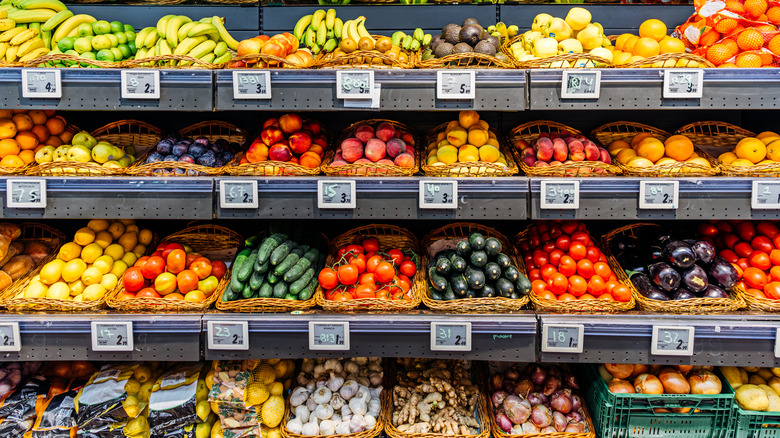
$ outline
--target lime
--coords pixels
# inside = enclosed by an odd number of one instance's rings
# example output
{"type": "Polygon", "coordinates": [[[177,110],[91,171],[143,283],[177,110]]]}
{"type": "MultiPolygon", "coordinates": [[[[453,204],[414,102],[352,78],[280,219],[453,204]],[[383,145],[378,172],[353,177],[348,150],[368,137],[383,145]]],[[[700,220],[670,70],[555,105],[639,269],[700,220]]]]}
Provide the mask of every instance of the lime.
{"type": "Polygon", "coordinates": [[[99,50],[106,49],[110,48],[112,46],[111,41],[107,35],[98,35],[92,39],[92,45],[95,50],[99,50]]]}
{"type": "Polygon", "coordinates": [[[137,48],[135,42],[131,40],[127,44],[127,46],[130,50],[133,55],[135,55],[137,52],[137,48]]]}
{"type": "Polygon", "coordinates": [[[124,33],[128,41],[135,41],[136,35],[137,34],[133,31],[125,31],[124,33]]]}
{"type": "Polygon", "coordinates": [[[128,40],[127,36],[123,32],[120,32],[112,34],[117,38],[118,44],[126,44],[128,40]]]}
{"type": "Polygon", "coordinates": [[[103,20],[100,20],[92,23],[92,28],[95,35],[104,35],[110,33],[111,27],[107,21],[103,20]]]}
{"type": "MultiPolygon", "coordinates": [[[[76,56],[80,56],[80,55],[77,51],[73,50],[69,50],[65,52],[65,54],[70,55],[76,56]]],[[[65,62],[69,67],[75,65],[76,63],[76,61],[72,61],[66,60],[65,62]]]]}
{"type": "Polygon", "coordinates": [[[73,37],[63,37],[57,44],[57,48],[63,53],[69,50],[72,50],[74,47],[75,38],[73,37]]]}
{"type": "Polygon", "coordinates": [[[133,54],[131,50],[127,44],[119,44],[116,49],[120,51],[122,60],[123,59],[128,59],[133,54]]]}
{"type": "Polygon", "coordinates": [[[113,52],[109,49],[105,48],[98,51],[96,55],[96,59],[100,61],[114,62],[115,61],[115,57],[113,52]]]}
{"type": "MultiPolygon", "coordinates": [[[[93,48],[90,40],[84,37],[76,39],[74,43],[72,44],[72,48],[76,50],[79,53],[91,52],[93,48]]],[[[60,43],[63,41],[61,39],[60,43]]]]}
{"type": "Polygon", "coordinates": [[[123,27],[126,32],[128,31],[133,32],[134,32],[134,27],[130,25],[126,24],[123,27]]]}
{"type": "Polygon", "coordinates": [[[119,43],[119,41],[117,37],[113,34],[106,34],[105,37],[106,37],[110,40],[111,44],[111,47],[116,47],[119,43]]]}
{"type": "Polygon", "coordinates": [[[109,23],[110,27],[110,32],[112,33],[123,32],[124,30],[124,26],[121,22],[117,21],[113,21],[109,23]]]}
{"type": "Polygon", "coordinates": [[[92,27],[89,23],[82,23],[78,25],[77,29],[77,33],[79,37],[83,37],[95,35],[94,34],[92,27]]]}
{"type": "MultiPolygon", "coordinates": [[[[95,60],[96,58],[95,53],[91,51],[87,52],[81,53],[81,57],[87,59],[95,60]]],[[[83,67],[87,67],[93,64],[91,64],[83,62],[79,64],[83,67]]]]}
{"type": "Polygon", "coordinates": [[[121,50],[116,47],[111,47],[113,48],[108,49],[113,53],[115,62],[116,61],[121,61],[123,58],[123,54],[121,50]]]}

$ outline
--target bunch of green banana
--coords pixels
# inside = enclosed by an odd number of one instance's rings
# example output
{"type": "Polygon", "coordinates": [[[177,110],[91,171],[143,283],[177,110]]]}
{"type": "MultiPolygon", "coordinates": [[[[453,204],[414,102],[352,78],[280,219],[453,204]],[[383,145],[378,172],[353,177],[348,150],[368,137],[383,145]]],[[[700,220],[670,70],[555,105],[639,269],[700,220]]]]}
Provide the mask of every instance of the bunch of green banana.
{"type": "Polygon", "coordinates": [[[21,27],[15,27],[0,33],[0,58],[8,62],[25,62],[47,54],[49,50],[45,45],[44,41],[40,36],[40,31],[35,28],[26,29],[21,27]]]}
{"type": "Polygon", "coordinates": [[[406,50],[417,51],[421,48],[429,45],[432,39],[432,34],[425,34],[421,28],[416,28],[412,34],[413,35],[408,35],[402,31],[398,31],[393,34],[391,38],[393,43],[401,48],[406,50]]]}
{"type": "Polygon", "coordinates": [[[309,48],[314,55],[324,51],[326,53],[331,52],[337,48],[342,38],[345,38],[346,24],[341,19],[336,16],[336,11],[332,9],[325,10],[319,9],[312,14],[301,17],[296,24],[293,31],[293,35],[297,38],[301,46],[309,48]]]}
{"type": "Polygon", "coordinates": [[[400,3],[403,4],[427,4],[428,2],[428,0],[400,0],[400,3]]]}
{"type": "Polygon", "coordinates": [[[506,24],[502,22],[499,22],[495,25],[490,25],[486,30],[487,32],[501,40],[510,39],[514,37],[519,33],[519,29],[517,25],[506,26],[506,24]]]}
{"type": "MultiPolygon", "coordinates": [[[[144,28],[136,35],[135,44],[137,48],[136,59],[149,58],[155,56],[180,55],[193,57],[209,63],[219,64],[227,62],[233,57],[229,49],[236,50],[239,44],[224,27],[224,19],[218,16],[206,17],[198,21],[194,21],[184,15],[167,15],[159,19],[156,26],[144,28]]],[[[187,61],[182,61],[181,65],[189,65],[187,61]]]]}

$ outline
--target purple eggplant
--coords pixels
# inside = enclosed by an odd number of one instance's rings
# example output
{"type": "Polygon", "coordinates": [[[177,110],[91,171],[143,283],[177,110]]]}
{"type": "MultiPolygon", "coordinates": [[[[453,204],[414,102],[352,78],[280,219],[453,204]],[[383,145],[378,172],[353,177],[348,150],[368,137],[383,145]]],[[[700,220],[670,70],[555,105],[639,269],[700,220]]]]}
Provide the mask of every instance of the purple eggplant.
{"type": "Polygon", "coordinates": [[[696,295],[690,291],[684,288],[680,288],[674,295],[672,298],[674,300],[682,300],[696,298],[696,295]]]}
{"type": "Polygon", "coordinates": [[[687,289],[695,294],[699,294],[706,290],[708,284],[709,286],[706,272],[699,265],[695,265],[682,273],[682,282],[686,289],[687,289]]]}
{"type": "Polygon", "coordinates": [[[674,240],[667,243],[664,247],[663,255],[665,260],[670,264],[675,267],[683,269],[687,269],[693,266],[696,261],[696,254],[690,245],[682,241],[674,240]]]}
{"type": "Polygon", "coordinates": [[[695,242],[692,246],[692,248],[696,256],[698,262],[708,265],[713,259],[716,253],[714,246],[709,242],[704,240],[700,240],[695,242]]]}
{"type": "Polygon", "coordinates": [[[730,263],[720,256],[715,256],[713,259],[709,269],[709,274],[723,289],[731,289],[735,284],[738,278],[738,275],[736,270],[730,263]]]}
{"type": "Polygon", "coordinates": [[[703,296],[707,298],[728,298],[728,294],[722,289],[714,285],[709,285],[706,291],[703,296]]]}
{"type": "Polygon", "coordinates": [[[663,262],[659,262],[650,266],[649,269],[651,278],[654,284],[663,290],[668,292],[672,292],[678,289],[682,279],[680,274],[668,264],[663,262]]]}

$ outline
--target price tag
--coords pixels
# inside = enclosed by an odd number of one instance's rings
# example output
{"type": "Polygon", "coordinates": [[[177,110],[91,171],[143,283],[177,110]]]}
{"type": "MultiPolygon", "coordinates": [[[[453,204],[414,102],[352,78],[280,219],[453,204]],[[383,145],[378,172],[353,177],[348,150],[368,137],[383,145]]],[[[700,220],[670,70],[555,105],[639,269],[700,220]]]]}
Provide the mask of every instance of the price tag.
{"type": "Polygon", "coordinates": [[[562,73],[562,80],[561,99],[598,99],[600,96],[600,91],[601,71],[597,70],[591,71],[572,71],[564,70],[562,73]]]}
{"type": "Polygon", "coordinates": [[[155,70],[146,71],[140,70],[121,70],[121,98],[126,99],[160,99],[160,72],[155,70]]]}
{"type": "Polygon", "coordinates": [[[350,350],[350,341],[349,322],[319,322],[309,321],[309,350],[350,350]]]}
{"type": "Polygon", "coordinates": [[[437,99],[475,99],[475,72],[463,70],[441,71],[437,71],[437,99]]]}
{"type": "Polygon", "coordinates": [[[134,347],[133,336],[133,322],[104,322],[92,321],[91,326],[92,351],[133,351],[134,347]]]}
{"type": "Polygon", "coordinates": [[[430,349],[433,351],[472,351],[471,334],[471,322],[457,323],[451,323],[431,322],[431,342],[430,349]]]}
{"type": "Polygon", "coordinates": [[[6,351],[19,352],[21,349],[21,340],[19,332],[19,327],[18,323],[4,323],[0,325],[0,351],[6,351]]]}
{"type": "Polygon", "coordinates": [[[58,69],[22,69],[22,97],[27,98],[53,98],[58,99],[62,97],[61,71],[58,69]]]}
{"type": "Polygon", "coordinates": [[[774,354],[775,352],[775,358],[780,357],[780,328],[778,328],[776,332],[776,336],[775,349],[774,354]]]}
{"type": "Polygon", "coordinates": [[[356,182],[353,180],[318,180],[318,208],[323,209],[352,209],[356,208],[356,182]]]}
{"type": "Polygon", "coordinates": [[[345,99],[343,103],[344,108],[353,108],[376,109],[380,108],[381,98],[381,83],[375,83],[374,86],[373,93],[369,96],[362,98],[349,99],[345,99]]]}
{"type": "Polygon", "coordinates": [[[230,322],[226,321],[207,321],[208,348],[212,350],[249,350],[248,321],[242,321],[230,322]]]}
{"type": "Polygon", "coordinates": [[[271,88],[270,71],[240,70],[233,70],[233,91],[234,99],[272,99],[271,88]]]}
{"type": "Polygon", "coordinates": [[[371,99],[374,88],[374,74],[373,70],[359,71],[353,71],[337,70],[337,99],[371,99]]]}
{"type": "Polygon", "coordinates": [[[644,180],[640,182],[639,205],[640,209],[677,209],[679,196],[679,181],[662,181],[644,180]]]}
{"type": "Polygon", "coordinates": [[[690,326],[686,327],[680,326],[653,326],[651,346],[651,354],[656,355],[693,356],[694,332],[694,327],[690,326]]]}
{"type": "Polygon", "coordinates": [[[663,98],[688,98],[693,99],[698,98],[702,98],[703,84],[703,70],[674,70],[668,69],[664,70],[663,89],[663,98]]]}
{"type": "Polygon", "coordinates": [[[542,352],[556,352],[579,353],[583,353],[584,331],[584,326],[581,324],[560,324],[550,325],[544,324],[542,338],[542,352]]]}
{"type": "Polygon", "coordinates": [[[457,193],[458,185],[456,181],[423,180],[419,182],[419,208],[424,209],[457,209],[458,205],[458,191],[457,193]]]}
{"type": "Polygon", "coordinates": [[[579,181],[556,181],[548,180],[546,181],[541,181],[540,208],[545,209],[579,209],[579,181]]]}
{"type": "Polygon", "coordinates": [[[259,207],[258,190],[258,184],[257,180],[220,180],[220,208],[227,209],[250,209],[259,207]]]}
{"type": "Polygon", "coordinates": [[[754,209],[780,209],[780,181],[773,182],[765,181],[752,181],[752,188],[751,207],[754,209]]]}
{"type": "Polygon", "coordinates": [[[46,208],[47,204],[46,189],[46,181],[42,179],[27,179],[13,178],[7,180],[7,187],[6,208],[46,208]]]}

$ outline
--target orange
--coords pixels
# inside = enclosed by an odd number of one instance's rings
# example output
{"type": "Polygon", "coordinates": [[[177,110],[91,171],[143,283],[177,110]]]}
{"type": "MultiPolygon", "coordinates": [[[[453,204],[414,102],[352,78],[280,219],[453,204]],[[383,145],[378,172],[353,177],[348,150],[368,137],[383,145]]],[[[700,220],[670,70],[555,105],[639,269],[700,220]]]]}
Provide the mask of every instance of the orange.
{"type": "Polygon", "coordinates": [[[747,29],[740,33],[737,38],[737,43],[740,49],[747,51],[750,50],[757,50],[761,48],[764,44],[764,40],[763,35],[759,32],[753,29],[747,29]]]}
{"type": "Polygon", "coordinates": [[[732,166],[741,167],[749,167],[753,165],[754,163],[747,159],[737,159],[730,163],[732,166]]]}
{"type": "Polygon", "coordinates": [[[627,39],[624,44],[623,49],[624,51],[629,52],[633,52],[633,50],[635,43],[639,40],[638,36],[633,35],[627,39]]]}
{"type": "Polygon", "coordinates": [[[16,125],[9,119],[0,119],[0,139],[12,138],[16,135],[17,131],[16,125]]]}
{"type": "Polygon", "coordinates": [[[638,157],[642,157],[647,159],[654,163],[660,159],[664,156],[664,144],[659,140],[655,138],[646,138],[639,143],[636,150],[638,157]]]}
{"type": "Polygon", "coordinates": [[[659,43],[660,50],[660,54],[675,53],[685,53],[685,44],[680,40],[676,38],[668,37],[664,37],[659,43]]]}
{"type": "Polygon", "coordinates": [[[749,137],[740,141],[735,147],[734,151],[738,158],[747,160],[754,164],[759,162],[766,158],[767,149],[763,142],[759,139],[749,137]]]}
{"type": "Polygon", "coordinates": [[[637,156],[636,150],[632,149],[623,149],[615,156],[615,160],[622,164],[627,164],[629,160],[637,156]]]}
{"type": "Polygon", "coordinates": [[[40,125],[45,123],[48,118],[45,113],[44,111],[36,110],[32,110],[27,113],[28,115],[31,119],[34,124],[40,125]]]}
{"type": "Polygon", "coordinates": [[[774,57],[772,53],[769,53],[759,52],[758,55],[761,60],[762,66],[770,66],[772,65],[774,61],[774,57]]]}
{"type": "Polygon", "coordinates": [[[769,21],[775,24],[780,24],[780,6],[773,6],[767,10],[766,14],[769,21]]]}
{"type": "Polygon", "coordinates": [[[718,160],[726,164],[730,164],[739,158],[732,152],[727,152],[718,156],[718,160]]]}
{"type": "Polygon", "coordinates": [[[637,156],[629,160],[627,164],[626,165],[630,167],[650,167],[654,165],[655,164],[651,161],[649,159],[637,156]]]}
{"type": "Polygon", "coordinates": [[[739,14],[745,12],[745,8],[743,6],[741,1],[739,0],[726,0],[726,9],[728,10],[739,14]]]}
{"type": "Polygon", "coordinates": [[[660,47],[659,42],[652,38],[642,37],[634,44],[632,52],[635,56],[641,56],[646,58],[659,55],[660,53],[660,47]]]}
{"type": "Polygon", "coordinates": [[[686,136],[680,135],[673,135],[664,142],[666,156],[674,159],[678,161],[684,161],[690,158],[694,151],[693,143],[686,136]]]}
{"type": "Polygon", "coordinates": [[[45,125],[34,125],[32,131],[36,136],[37,137],[39,142],[46,142],[50,135],[49,131],[46,127],[45,125]]]}
{"type": "Polygon", "coordinates": [[[732,56],[730,49],[726,46],[722,44],[714,44],[707,49],[706,54],[706,58],[711,62],[717,66],[724,63],[729,60],[732,56]]]}
{"type": "Polygon", "coordinates": [[[46,140],[45,145],[50,145],[55,147],[59,146],[63,144],[61,139],[57,136],[51,136],[46,140]]]}
{"type": "Polygon", "coordinates": [[[732,63],[725,63],[720,65],[719,64],[718,68],[734,68],[738,67],[734,64],[732,63]]]}
{"type": "Polygon", "coordinates": [[[767,45],[767,48],[773,53],[777,56],[780,56],[780,35],[776,35],[771,39],[767,45]]]}
{"type": "Polygon", "coordinates": [[[736,55],[739,51],[739,47],[737,43],[734,39],[728,38],[724,39],[719,43],[725,46],[729,49],[731,56],[732,56],[736,55]]]}
{"type": "Polygon", "coordinates": [[[29,164],[35,161],[35,152],[31,150],[22,150],[18,155],[20,159],[25,163],[23,164],[29,164]]]}
{"type": "Polygon", "coordinates": [[[667,36],[667,28],[665,24],[661,21],[657,19],[648,19],[641,24],[638,31],[640,37],[653,39],[656,41],[660,41],[667,36]]]}
{"type": "Polygon", "coordinates": [[[706,32],[702,34],[699,40],[699,45],[705,47],[713,44],[722,38],[721,37],[720,33],[713,29],[711,29],[706,32]]]}
{"type": "Polygon", "coordinates": [[[58,117],[53,117],[46,120],[45,124],[49,131],[51,135],[58,135],[62,134],[65,130],[66,124],[64,120],[58,117]]]}
{"type": "Polygon", "coordinates": [[[32,119],[26,114],[15,114],[12,119],[18,130],[23,131],[32,129],[33,125],[32,119]]]}
{"type": "Polygon", "coordinates": [[[72,132],[66,130],[61,134],[59,134],[59,138],[62,140],[63,144],[69,144],[74,135],[72,132]]]}
{"type": "Polygon", "coordinates": [[[23,167],[25,163],[16,155],[10,155],[3,157],[0,161],[0,167],[23,167]]]}
{"type": "Polygon", "coordinates": [[[616,140],[609,144],[607,149],[611,156],[615,156],[620,150],[625,149],[631,149],[631,144],[623,140],[616,140]]]}
{"type": "Polygon", "coordinates": [[[754,18],[758,19],[762,15],[767,11],[768,7],[768,3],[764,0],[745,0],[744,4],[744,8],[747,13],[754,18]]]}
{"type": "Polygon", "coordinates": [[[753,53],[742,53],[737,56],[736,62],[736,66],[742,68],[758,68],[763,65],[762,61],[761,56],[753,53]]]}
{"type": "Polygon", "coordinates": [[[626,42],[629,38],[634,36],[635,35],[629,33],[625,33],[623,34],[622,34],[616,39],[615,44],[615,49],[620,51],[624,50],[624,47],[626,42]]]}
{"type": "Polygon", "coordinates": [[[739,23],[736,19],[732,18],[722,18],[719,22],[715,24],[714,29],[722,34],[728,34],[734,30],[739,23]]]}
{"type": "Polygon", "coordinates": [[[17,134],[15,138],[17,142],[22,150],[34,150],[37,146],[39,142],[37,136],[33,132],[29,131],[22,131],[17,134]]]}
{"type": "Polygon", "coordinates": [[[644,139],[650,137],[652,137],[652,134],[647,132],[643,132],[636,134],[632,139],[630,143],[631,147],[635,149],[638,144],[644,139]]]}
{"type": "Polygon", "coordinates": [[[21,150],[17,142],[13,139],[2,139],[0,142],[0,158],[4,158],[7,156],[17,155],[21,150]]]}
{"type": "Polygon", "coordinates": [[[13,116],[13,112],[10,110],[0,110],[0,118],[5,119],[9,119],[13,116]]]}

